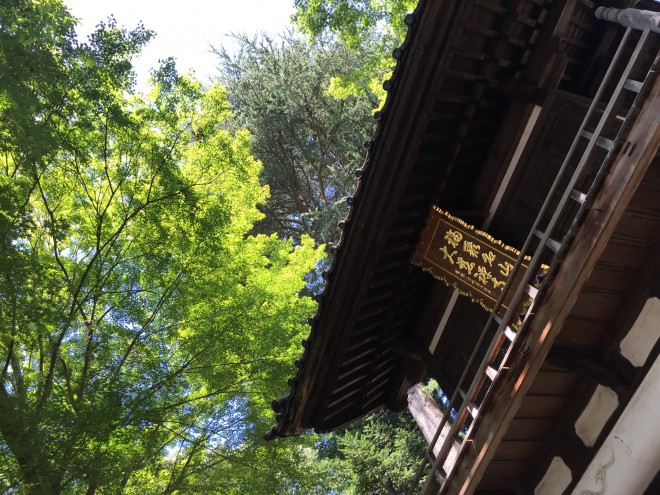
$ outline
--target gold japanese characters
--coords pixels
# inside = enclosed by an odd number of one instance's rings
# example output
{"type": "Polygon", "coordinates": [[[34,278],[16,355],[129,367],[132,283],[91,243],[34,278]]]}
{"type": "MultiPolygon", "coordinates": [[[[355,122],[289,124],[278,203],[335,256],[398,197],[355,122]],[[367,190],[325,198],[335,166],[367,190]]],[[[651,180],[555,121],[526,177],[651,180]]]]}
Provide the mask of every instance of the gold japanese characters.
{"type": "MultiPolygon", "coordinates": [[[[492,310],[504,287],[519,254],[516,249],[506,245],[445,212],[434,205],[430,212],[426,227],[422,234],[421,239],[413,256],[412,263],[421,267],[465,295],[469,296],[488,310],[492,310]]],[[[527,266],[524,262],[516,277],[521,277],[527,266]]],[[[506,297],[502,307],[506,311],[507,303],[506,297]]]]}

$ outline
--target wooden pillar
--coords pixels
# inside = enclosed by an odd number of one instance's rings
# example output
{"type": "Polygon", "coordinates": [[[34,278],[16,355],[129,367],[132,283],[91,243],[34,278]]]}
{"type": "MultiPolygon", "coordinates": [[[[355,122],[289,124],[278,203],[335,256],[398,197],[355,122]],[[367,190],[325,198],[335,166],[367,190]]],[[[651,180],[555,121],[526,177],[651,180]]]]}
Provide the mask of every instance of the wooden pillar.
{"type": "Polygon", "coordinates": [[[622,26],[640,30],[644,30],[648,29],[656,33],[660,33],[660,13],[656,12],[631,8],[622,9],[612,8],[600,7],[596,9],[595,14],[597,18],[611,22],[615,22],[621,24],[622,26]]]}
{"type": "MultiPolygon", "coordinates": [[[[408,393],[408,409],[420,429],[426,440],[430,444],[433,440],[443,417],[443,413],[438,405],[423,389],[423,385],[420,383],[411,388],[408,393]]],[[[453,444],[443,465],[444,472],[448,472],[452,467],[456,461],[458,450],[458,444],[453,444]]],[[[433,454],[437,455],[450,429],[450,425],[445,423],[443,430],[435,444],[433,450],[433,454]]]]}
{"type": "MultiPolygon", "coordinates": [[[[408,395],[408,408],[426,440],[429,445],[432,440],[443,417],[443,413],[435,402],[423,389],[423,385],[418,383],[409,390],[408,395]]],[[[439,450],[442,438],[436,444],[435,453],[439,450]]]]}

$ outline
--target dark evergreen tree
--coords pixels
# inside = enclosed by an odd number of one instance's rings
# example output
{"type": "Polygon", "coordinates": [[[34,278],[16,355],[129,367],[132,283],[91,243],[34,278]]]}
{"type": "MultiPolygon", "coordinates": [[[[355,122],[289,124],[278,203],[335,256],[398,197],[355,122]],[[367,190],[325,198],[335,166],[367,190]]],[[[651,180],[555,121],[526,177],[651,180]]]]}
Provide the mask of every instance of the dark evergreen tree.
{"type": "Polygon", "coordinates": [[[235,114],[234,126],[248,129],[252,133],[253,155],[263,162],[262,182],[270,187],[270,197],[262,209],[267,216],[257,227],[260,232],[275,232],[298,239],[303,234],[309,234],[321,244],[336,241],[338,237],[337,222],[349,211],[345,198],[351,195],[355,184],[354,171],[362,165],[365,154],[362,144],[371,134],[373,129],[372,110],[377,103],[373,93],[337,98],[327,94],[334,78],[353,71],[362,64],[366,52],[349,50],[344,43],[321,37],[312,43],[289,32],[280,38],[235,36],[239,51],[233,56],[223,49],[218,49],[220,74],[218,81],[227,88],[229,101],[235,114]]]}
{"type": "Polygon", "coordinates": [[[344,495],[405,495],[409,489],[426,450],[427,444],[409,413],[396,413],[383,409],[333,434],[325,443],[321,444],[321,455],[329,460],[328,464],[335,474],[335,479],[339,489],[344,495]]]}

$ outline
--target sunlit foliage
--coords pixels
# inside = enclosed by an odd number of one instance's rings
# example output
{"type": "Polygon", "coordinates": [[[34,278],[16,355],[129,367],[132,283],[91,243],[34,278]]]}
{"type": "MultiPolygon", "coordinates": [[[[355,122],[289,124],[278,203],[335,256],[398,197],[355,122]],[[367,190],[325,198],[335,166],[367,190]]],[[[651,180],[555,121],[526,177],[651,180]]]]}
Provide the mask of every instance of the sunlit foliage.
{"type": "Polygon", "coordinates": [[[0,6],[0,443],[0,492],[45,494],[114,493],[288,493],[289,484],[323,476],[314,472],[304,439],[288,445],[267,445],[258,439],[273,421],[269,400],[283,392],[315,302],[299,295],[305,284],[303,277],[323,254],[310,238],[302,235],[295,244],[274,235],[247,235],[262,216],[256,205],[267,200],[269,190],[258,182],[261,164],[251,156],[250,137],[246,131],[227,132],[222,124],[231,114],[225,90],[218,86],[204,89],[195,80],[179,75],[170,59],[154,72],[150,95],[133,94],[132,60],[152,35],[141,26],[128,32],[111,20],[101,24],[86,43],[79,43],[73,34],[74,22],[59,0],[13,0],[0,6]]]}

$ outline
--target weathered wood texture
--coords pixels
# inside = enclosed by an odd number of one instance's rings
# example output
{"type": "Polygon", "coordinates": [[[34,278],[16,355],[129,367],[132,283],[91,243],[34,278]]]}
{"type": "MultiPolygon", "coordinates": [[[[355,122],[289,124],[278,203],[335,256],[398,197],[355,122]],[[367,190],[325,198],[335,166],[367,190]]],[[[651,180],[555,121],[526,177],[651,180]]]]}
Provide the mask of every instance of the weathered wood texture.
{"type": "MultiPolygon", "coordinates": [[[[531,411],[546,411],[549,417],[554,416],[554,406],[547,404],[537,407],[529,402],[539,399],[528,393],[537,376],[552,345],[570,314],[588,306],[582,294],[587,280],[601,258],[618,225],[628,228],[627,222],[619,224],[657,152],[660,141],[660,80],[655,79],[646,102],[628,136],[628,142],[634,144],[618,154],[607,177],[545,297],[527,333],[517,345],[507,374],[495,384],[494,399],[488,404],[481,423],[475,434],[471,448],[460,461],[460,466],[446,493],[470,494],[475,491],[516,415],[525,406],[531,411]]],[[[556,407],[561,408],[562,401],[556,407]]]]}
{"type": "MultiPolygon", "coordinates": [[[[408,409],[421,431],[426,440],[430,444],[441,422],[443,413],[436,402],[425,392],[420,384],[417,384],[408,391],[408,409]]],[[[442,439],[446,436],[450,426],[446,426],[443,431],[442,439]]],[[[436,455],[441,445],[437,443],[437,448],[434,452],[436,455]]]]}
{"type": "MultiPolygon", "coordinates": [[[[270,436],[288,436],[313,427],[320,431],[333,430],[380,407],[402,408],[407,386],[427,375],[429,360],[425,354],[435,321],[426,308],[432,291],[443,301],[449,292],[409,262],[430,204],[435,203],[450,212],[459,211],[473,214],[463,219],[478,224],[485,216],[484,207],[507,162],[497,158],[510,156],[516,144],[505,129],[517,129],[516,122],[525,122],[532,104],[556,89],[569,89],[587,94],[599,71],[565,70],[590,64],[596,52],[606,57],[610,44],[600,48],[601,28],[587,14],[590,8],[578,0],[469,0],[422,0],[422,16],[418,10],[404,48],[396,53],[401,60],[387,88],[392,92],[380,116],[379,128],[370,150],[344,231],[312,329],[297,377],[291,380],[292,390],[270,436]],[[416,341],[416,354],[424,360],[410,359],[410,349],[402,352],[402,341],[416,341]]],[[[479,308],[467,311],[470,325],[482,318],[479,308]]]]}
{"type": "Polygon", "coordinates": [[[282,435],[293,434],[311,426],[323,431],[334,429],[384,405],[395,406],[401,402],[402,381],[422,378],[401,376],[402,355],[396,352],[397,342],[417,327],[433,280],[408,263],[429,207],[434,200],[449,209],[467,210],[476,180],[510,101],[507,88],[520,82],[547,12],[546,2],[534,0],[519,2],[512,9],[509,2],[492,2],[444,0],[428,2],[416,28],[419,33],[406,48],[409,56],[402,71],[394,77],[393,89],[396,98],[386,107],[377,140],[372,144],[369,156],[328,284],[302,365],[303,369],[295,389],[292,405],[276,433],[282,435]]]}
{"type": "MultiPolygon", "coordinates": [[[[576,435],[575,424],[598,384],[616,391],[619,398],[619,406],[610,419],[610,426],[625,408],[646,370],[632,367],[628,361],[620,355],[620,341],[630,329],[646,300],[654,294],[652,286],[660,273],[658,268],[660,261],[660,156],[656,155],[615,229],[596,266],[589,276],[547,358],[545,366],[554,366],[562,370],[570,370],[577,379],[575,387],[564,394],[561,412],[555,423],[552,439],[546,443],[543,451],[531,462],[525,485],[528,490],[534,490],[554,455],[562,457],[572,472],[575,483],[586,468],[593,452],[576,435]],[[593,304],[603,307],[603,299],[612,318],[606,319],[597,314],[589,326],[589,338],[594,344],[587,348],[581,340],[575,337],[575,322],[582,318],[575,315],[598,312],[582,306],[593,304]],[[640,241],[640,247],[623,257],[613,258],[610,249],[617,244],[623,231],[633,234],[640,241]],[[619,279],[614,271],[612,277],[619,281],[615,288],[611,287],[611,280],[598,269],[605,256],[611,261],[610,268],[624,266],[636,274],[634,279],[619,279]],[[644,202],[648,207],[644,223],[631,220],[644,202]],[[648,202],[650,189],[655,191],[653,205],[648,202]]],[[[604,441],[609,427],[605,427],[599,441],[604,441]]],[[[536,388],[537,378],[531,388],[536,388]]]]}

